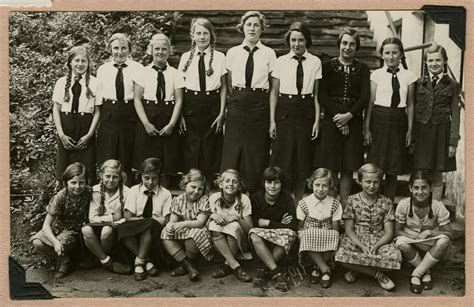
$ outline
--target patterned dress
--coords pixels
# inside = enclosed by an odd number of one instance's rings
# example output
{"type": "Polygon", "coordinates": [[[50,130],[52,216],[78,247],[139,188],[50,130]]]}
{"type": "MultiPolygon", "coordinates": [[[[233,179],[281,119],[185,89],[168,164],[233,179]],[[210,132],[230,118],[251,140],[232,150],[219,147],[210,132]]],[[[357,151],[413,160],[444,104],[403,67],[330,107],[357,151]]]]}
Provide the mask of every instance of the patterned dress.
{"type": "MultiPolygon", "coordinates": [[[[66,254],[72,251],[77,243],[79,242],[79,235],[82,224],[87,221],[87,210],[91,198],[92,192],[90,187],[87,187],[78,200],[74,201],[70,198],[65,187],[60,191],[51,199],[50,203],[46,206],[45,211],[55,218],[51,226],[53,233],[64,247],[64,251],[66,254]]],[[[50,246],[53,246],[53,244],[46,235],[43,230],[41,230],[31,237],[30,241],[37,239],[50,246]]]]}
{"type": "MultiPolygon", "coordinates": [[[[364,203],[359,193],[349,196],[347,199],[343,215],[344,220],[349,219],[354,220],[354,233],[358,236],[359,240],[369,248],[375,245],[384,234],[384,223],[394,221],[393,205],[389,198],[380,194],[374,204],[368,205],[364,203]]],[[[335,257],[336,261],[353,264],[367,266],[389,269],[400,269],[402,258],[401,253],[393,243],[386,244],[379,248],[376,254],[365,254],[360,250],[347,234],[344,234],[341,240],[340,245],[335,257]]]]}
{"type": "MultiPolygon", "coordinates": [[[[212,247],[210,233],[207,228],[203,227],[204,228],[184,228],[170,235],[166,231],[162,231],[161,236],[161,240],[181,240],[192,239],[195,243],[200,252],[205,259],[209,261],[213,258],[214,252],[212,247]]],[[[196,220],[199,214],[204,212],[208,217],[211,213],[209,205],[209,199],[207,195],[202,196],[199,200],[190,205],[187,203],[185,193],[183,193],[173,199],[170,210],[171,214],[175,214],[179,217],[179,221],[191,221],[196,220]]]]}

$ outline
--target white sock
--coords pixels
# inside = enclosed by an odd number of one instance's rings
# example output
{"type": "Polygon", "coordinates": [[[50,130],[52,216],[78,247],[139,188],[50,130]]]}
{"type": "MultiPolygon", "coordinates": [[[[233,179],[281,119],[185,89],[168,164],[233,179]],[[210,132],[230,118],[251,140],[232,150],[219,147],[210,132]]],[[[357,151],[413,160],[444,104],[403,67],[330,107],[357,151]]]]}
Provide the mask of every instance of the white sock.
{"type": "Polygon", "coordinates": [[[440,260],[435,258],[434,258],[429,251],[428,251],[421,262],[415,269],[412,274],[412,276],[416,276],[421,278],[424,274],[426,272],[435,264],[440,260]]]}
{"type": "Polygon", "coordinates": [[[107,263],[110,259],[110,256],[106,256],[106,258],[102,259],[100,259],[100,262],[103,264],[107,263]]]}

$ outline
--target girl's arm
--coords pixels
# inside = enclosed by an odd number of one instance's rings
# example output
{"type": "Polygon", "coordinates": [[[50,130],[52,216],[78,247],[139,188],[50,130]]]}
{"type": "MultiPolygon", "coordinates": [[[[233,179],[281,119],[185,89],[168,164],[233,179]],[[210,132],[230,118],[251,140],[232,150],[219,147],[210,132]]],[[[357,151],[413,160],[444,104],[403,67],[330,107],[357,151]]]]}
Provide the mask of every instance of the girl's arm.
{"type": "Polygon", "coordinates": [[[159,131],[159,135],[162,136],[167,136],[171,135],[172,132],[181,115],[183,98],[184,92],[184,88],[178,88],[174,90],[175,102],[175,106],[174,106],[172,115],[169,123],[159,131]]]}
{"type": "Polygon", "coordinates": [[[226,76],[227,76],[226,79],[227,89],[230,97],[231,97],[233,93],[232,82],[232,73],[229,69],[228,72],[226,76]]]}
{"type": "Polygon", "coordinates": [[[124,209],[124,216],[125,220],[138,220],[142,218],[140,217],[136,217],[135,214],[134,214],[130,211],[128,209],[124,209]]]}
{"type": "Polygon", "coordinates": [[[395,237],[402,236],[408,237],[409,238],[411,237],[408,233],[403,230],[405,228],[405,224],[404,224],[397,222],[395,224],[395,237]]]}
{"type": "Polygon", "coordinates": [[[375,245],[371,248],[371,252],[375,254],[379,249],[381,247],[386,244],[390,243],[393,239],[394,226],[394,222],[392,221],[388,221],[384,223],[384,234],[375,245]]]}
{"type": "Polygon", "coordinates": [[[450,223],[447,224],[439,227],[439,229],[435,229],[430,231],[431,232],[429,236],[427,237],[434,237],[440,235],[444,235],[448,236],[452,241],[453,237],[453,231],[450,223]]]}
{"type": "Polygon", "coordinates": [[[136,83],[134,83],[134,104],[136,112],[147,132],[150,136],[155,136],[159,134],[159,132],[154,125],[150,123],[143,107],[142,101],[144,90],[144,88],[136,83]]]}
{"type": "Polygon", "coordinates": [[[344,222],[345,232],[348,237],[353,241],[355,245],[361,249],[363,253],[369,254],[370,252],[369,248],[362,243],[357,235],[355,234],[354,229],[354,220],[352,219],[345,219],[344,222]]]}
{"type": "Polygon", "coordinates": [[[370,129],[370,125],[372,112],[374,104],[376,93],[377,86],[375,82],[371,81],[370,92],[370,99],[366,110],[364,124],[364,141],[365,145],[370,146],[372,143],[372,135],[370,129]]]}
{"type": "Polygon", "coordinates": [[[315,120],[313,125],[312,130],[311,140],[315,140],[318,136],[319,132],[320,109],[319,100],[318,102],[319,83],[319,79],[318,79],[314,81],[313,94],[314,92],[315,117],[315,120]]]}
{"type": "Polygon", "coordinates": [[[52,224],[56,218],[56,217],[48,213],[47,214],[43,224],[42,230],[51,243],[52,241],[53,247],[57,255],[59,256],[63,255],[64,252],[63,247],[61,243],[54,234],[51,227],[52,224]]]}
{"type": "Polygon", "coordinates": [[[59,139],[60,139],[65,149],[69,150],[73,150],[76,149],[76,145],[74,144],[74,140],[70,137],[64,134],[64,132],[62,126],[60,115],[61,110],[61,106],[59,103],[55,102],[53,104],[53,117],[59,139]]]}
{"type": "Polygon", "coordinates": [[[214,121],[211,126],[211,128],[215,127],[216,131],[215,129],[216,134],[220,133],[222,130],[223,125],[224,121],[224,115],[226,103],[227,95],[226,75],[222,75],[221,77],[220,96],[220,111],[218,115],[214,121]]]}
{"type": "Polygon", "coordinates": [[[415,87],[415,83],[413,83],[408,86],[407,107],[408,127],[407,133],[406,136],[406,146],[408,147],[411,145],[412,141],[413,128],[414,112],[414,103],[415,87]]]}
{"type": "Polygon", "coordinates": [[[448,151],[449,157],[454,157],[456,154],[457,146],[459,138],[460,120],[460,87],[458,83],[454,81],[451,81],[456,83],[453,88],[453,91],[450,104],[451,114],[451,124],[449,144],[448,151]]]}
{"type": "Polygon", "coordinates": [[[337,221],[332,221],[332,229],[338,231],[339,233],[339,220],[337,221]]]}
{"type": "Polygon", "coordinates": [[[196,220],[181,221],[181,222],[176,223],[176,227],[179,229],[184,228],[201,228],[205,225],[207,221],[209,216],[206,214],[202,212],[200,213],[199,213],[196,220]]]}
{"type": "Polygon", "coordinates": [[[271,82],[272,85],[269,97],[270,111],[270,123],[269,134],[271,139],[276,140],[277,136],[276,123],[275,118],[277,102],[278,102],[278,97],[280,85],[280,80],[276,78],[272,77],[271,82]]]}
{"type": "Polygon", "coordinates": [[[87,148],[88,144],[95,134],[96,129],[100,118],[101,108],[101,106],[97,105],[94,108],[94,113],[90,128],[89,129],[88,133],[80,138],[77,144],[77,148],[80,150],[87,148]]]}

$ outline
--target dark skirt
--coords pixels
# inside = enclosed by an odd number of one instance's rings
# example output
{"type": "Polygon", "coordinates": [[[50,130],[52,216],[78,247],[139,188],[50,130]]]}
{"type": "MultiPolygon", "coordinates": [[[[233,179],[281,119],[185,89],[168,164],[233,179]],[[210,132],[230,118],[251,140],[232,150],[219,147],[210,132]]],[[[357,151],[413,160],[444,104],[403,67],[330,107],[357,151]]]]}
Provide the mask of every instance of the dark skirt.
{"type": "Polygon", "coordinates": [[[211,179],[213,175],[219,172],[222,154],[223,138],[222,132],[215,134],[216,127],[210,128],[220,111],[220,95],[218,91],[208,92],[197,92],[186,90],[184,98],[183,116],[185,120],[187,130],[183,140],[183,150],[184,172],[192,168],[197,168],[203,171],[206,176],[211,179]]]}
{"type": "MultiPolygon", "coordinates": [[[[93,136],[89,142],[88,146],[83,150],[69,150],[65,149],[59,137],[57,138],[58,144],[58,148],[55,174],[57,179],[60,180],[64,171],[70,163],[78,162],[83,163],[89,173],[89,179],[95,182],[95,165],[96,161],[95,156],[95,137],[93,136]]],[[[93,114],[89,113],[78,113],[74,114],[61,112],[60,114],[61,124],[65,135],[70,137],[77,142],[80,138],[88,133],[93,119],[93,114]]]]}
{"type": "Polygon", "coordinates": [[[420,123],[415,121],[414,126],[415,137],[414,158],[414,165],[415,169],[430,170],[445,172],[456,171],[456,157],[449,157],[449,146],[451,123],[433,124],[429,122],[426,124],[420,123]]]}
{"type": "Polygon", "coordinates": [[[290,182],[301,181],[309,177],[312,171],[312,162],[314,146],[314,141],[311,140],[312,129],[315,119],[314,96],[310,95],[300,96],[296,95],[290,96],[282,95],[279,99],[276,107],[275,118],[277,130],[277,139],[273,145],[270,165],[281,167],[290,182]]]}
{"type": "MultiPolygon", "coordinates": [[[[179,139],[178,128],[179,127],[175,126],[171,135],[167,136],[150,136],[141,122],[137,122],[133,160],[133,167],[139,169],[141,163],[148,158],[159,158],[162,162],[164,174],[175,174],[178,170],[179,139]]],[[[154,125],[157,130],[160,130],[168,124],[171,118],[174,108],[174,101],[162,102],[156,104],[154,101],[144,101],[143,104],[144,109],[149,121],[154,125]]]]}
{"type": "Polygon", "coordinates": [[[230,169],[235,169],[239,171],[243,177],[246,185],[250,190],[255,190],[259,185],[262,172],[268,166],[269,156],[269,96],[267,90],[255,89],[235,89],[229,103],[226,119],[222,157],[221,168],[221,172],[230,169]]]}
{"type": "Polygon", "coordinates": [[[408,172],[408,149],[406,146],[406,135],[408,127],[408,120],[405,108],[397,108],[385,107],[376,105],[373,109],[371,120],[372,145],[368,153],[367,162],[372,163],[378,166],[383,170],[385,174],[394,175],[403,174],[408,172]]]}
{"type": "Polygon", "coordinates": [[[318,138],[316,141],[316,147],[314,152],[313,165],[316,168],[324,167],[334,171],[356,171],[364,164],[363,137],[363,121],[361,116],[355,116],[348,122],[349,130],[349,135],[343,135],[332,119],[325,116],[322,121],[318,138]]]}
{"type": "Polygon", "coordinates": [[[114,159],[119,160],[127,173],[131,173],[132,163],[135,133],[135,128],[137,124],[137,116],[134,106],[133,99],[126,102],[113,102],[105,99],[102,106],[97,137],[97,161],[99,165],[109,159],[114,159]]]}

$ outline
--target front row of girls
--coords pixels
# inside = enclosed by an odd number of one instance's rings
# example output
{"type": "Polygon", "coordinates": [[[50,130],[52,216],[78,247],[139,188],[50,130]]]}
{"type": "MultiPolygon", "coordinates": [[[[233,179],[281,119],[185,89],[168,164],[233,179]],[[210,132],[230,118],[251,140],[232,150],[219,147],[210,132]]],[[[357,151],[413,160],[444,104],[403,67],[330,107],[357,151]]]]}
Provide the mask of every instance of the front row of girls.
{"type": "Polygon", "coordinates": [[[412,196],[400,201],[395,212],[391,200],[379,193],[383,170],[372,164],[365,164],[357,172],[362,191],[347,198],[344,210],[336,199],[327,194],[334,183],[331,172],[325,168],[316,169],[307,182],[313,193],[301,200],[295,210],[293,198],[284,190],[286,183],[282,170],[277,167],[268,167],[263,174],[263,189],[249,197],[242,192],[243,184],[239,172],[230,169],[222,173],[217,181],[220,191],[207,197],[205,177],[201,171],[194,169],[184,175],[180,186],[185,192],[172,199],[170,192],[160,185],[161,161],[152,157],[141,164],[141,183],[129,189],[122,184],[126,179],[124,169],[117,160],[107,160],[101,168],[99,184],[89,189],[86,168],[78,162],[68,166],[62,178],[66,187],[53,197],[46,209],[47,214],[42,229],[30,239],[38,251],[58,258],[57,278],[71,272],[71,256],[75,252],[82,231],[85,244],[105,268],[117,274],[128,274],[132,269],[114,254],[117,245],[123,244],[134,257],[134,279],[139,280],[159,274],[157,266],[166,267],[175,266],[170,276],[187,275],[192,282],[200,278],[196,260],[201,257],[210,261],[217,250],[225,259],[225,263],[211,275],[218,279],[233,274],[239,281],[250,282],[253,277],[240,266],[239,259],[252,259],[251,249],[261,262],[253,278],[254,285],[263,287],[270,277],[278,290],[287,291],[289,287],[282,265],[295,239],[299,237],[299,261],[302,266],[309,259],[314,265],[310,278],[310,283],[319,283],[324,289],[332,285],[332,255],[347,271],[343,277],[349,283],[355,282],[360,273],[371,276],[386,290],[391,290],[396,286],[385,272],[400,269],[402,258],[415,267],[409,281],[411,291],[418,294],[433,287],[430,268],[445,256],[450,245],[451,229],[449,222],[449,213],[441,202],[434,199],[432,193],[432,178],[423,170],[412,174],[409,185],[412,196]],[[345,233],[339,241],[339,220],[344,219],[345,233]]]}

